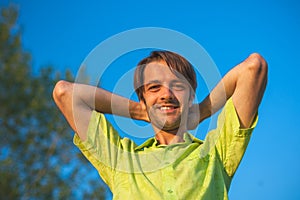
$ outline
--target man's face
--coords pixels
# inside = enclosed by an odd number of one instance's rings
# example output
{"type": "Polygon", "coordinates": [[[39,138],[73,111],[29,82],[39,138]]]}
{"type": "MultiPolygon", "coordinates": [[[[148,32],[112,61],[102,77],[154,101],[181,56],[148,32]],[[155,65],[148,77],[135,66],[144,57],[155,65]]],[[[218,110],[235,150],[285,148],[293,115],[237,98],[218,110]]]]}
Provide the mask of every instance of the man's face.
{"type": "Polygon", "coordinates": [[[184,75],[177,74],[177,76],[172,72],[164,61],[150,62],[145,68],[144,73],[144,90],[143,95],[147,109],[148,114],[152,124],[155,128],[166,131],[175,131],[179,129],[179,127],[185,129],[186,125],[189,107],[192,105],[192,100],[190,93],[190,87],[187,81],[183,76],[184,75]]]}

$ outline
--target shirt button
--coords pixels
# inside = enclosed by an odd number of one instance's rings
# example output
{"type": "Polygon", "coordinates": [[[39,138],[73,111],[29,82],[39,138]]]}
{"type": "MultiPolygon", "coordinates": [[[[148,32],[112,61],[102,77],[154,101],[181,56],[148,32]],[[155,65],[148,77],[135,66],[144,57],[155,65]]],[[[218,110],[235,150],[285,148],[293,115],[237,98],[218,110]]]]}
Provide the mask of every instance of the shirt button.
{"type": "Polygon", "coordinates": [[[168,192],[169,193],[173,193],[173,190],[169,189],[168,192]]]}

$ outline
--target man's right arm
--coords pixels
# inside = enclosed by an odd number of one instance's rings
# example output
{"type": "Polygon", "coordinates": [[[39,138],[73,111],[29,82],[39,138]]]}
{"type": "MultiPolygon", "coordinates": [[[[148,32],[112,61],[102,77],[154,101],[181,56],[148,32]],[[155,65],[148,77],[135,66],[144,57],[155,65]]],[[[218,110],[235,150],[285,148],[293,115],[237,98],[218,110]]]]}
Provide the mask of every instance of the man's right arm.
{"type": "Polygon", "coordinates": [[[103,113],[108,113],[131,118],[141,120],[148,121],[147,113],[144,105],[140,103],[132,101],[128,99],[112,93],[101,88],[96,87],[88,85],[81,84],[64,81],[59,81],[55,86],[53,93],[53,97],[55,102],[67,120],[71,127],[79,136],[83,142],[87,136],[86,132],[89,124],[91,114],[93,110],[103,113]]]}

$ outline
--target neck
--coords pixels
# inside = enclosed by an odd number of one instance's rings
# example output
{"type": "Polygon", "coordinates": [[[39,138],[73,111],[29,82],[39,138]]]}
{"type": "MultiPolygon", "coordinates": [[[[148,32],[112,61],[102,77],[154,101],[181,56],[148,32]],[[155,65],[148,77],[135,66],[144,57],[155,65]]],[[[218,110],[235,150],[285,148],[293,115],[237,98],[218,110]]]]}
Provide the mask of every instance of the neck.
{"type": "Polygon", "coordinates": [[[184,142],[183,135],[186,131],[185,129],[180,131],[181,130],[175,129],[177,130],[170,131],[158,130],[160,131],[155,131],[155,137],[159,143],[159,144],[168,145],[177,143],[184,142]]]}

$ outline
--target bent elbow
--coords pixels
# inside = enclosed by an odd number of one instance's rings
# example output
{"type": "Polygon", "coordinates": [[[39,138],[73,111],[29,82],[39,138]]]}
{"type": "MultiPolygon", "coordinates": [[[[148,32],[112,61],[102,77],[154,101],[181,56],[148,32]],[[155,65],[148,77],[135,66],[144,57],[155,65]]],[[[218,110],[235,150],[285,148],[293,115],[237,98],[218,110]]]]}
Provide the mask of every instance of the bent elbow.
{"type": "Polygon", "coordinates": [[[248,71],[250,76],[259,77],[264,78],[262,79],[267,79],[268,67],[268,65],[266,61],[260,54],[256,53],[252,53],[246,60],[248,64],[247,67],[247,71],[248,71]]]}
{"type": "Polygon", "coordinates": [[[71,90],[70,89],[71,83],[68,82],[63,80],[61,80],[57,82],[53,90],[53,95],[52,93],[55,102],[57,103],[55,104],[61,104],[68,95],[68,94],[73,91],[71,90]]]}

